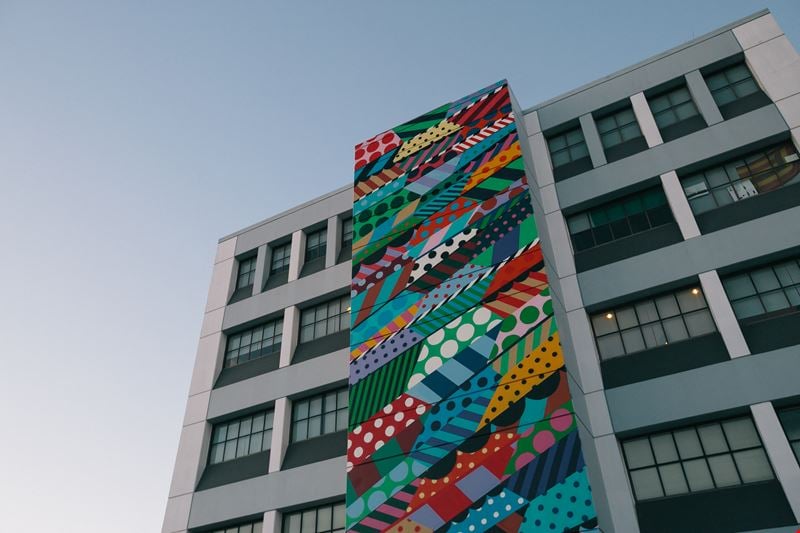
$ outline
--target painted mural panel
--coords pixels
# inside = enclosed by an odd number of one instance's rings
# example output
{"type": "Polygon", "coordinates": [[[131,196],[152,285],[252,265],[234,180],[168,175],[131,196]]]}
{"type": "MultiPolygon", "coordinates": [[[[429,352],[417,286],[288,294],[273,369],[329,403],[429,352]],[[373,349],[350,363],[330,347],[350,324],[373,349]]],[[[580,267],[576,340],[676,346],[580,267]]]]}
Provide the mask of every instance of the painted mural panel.
{"type": "Polygon", "coordinates": [[[596,521],[556,326],[508,86],[503,81],[359,143],[355,151],[353,273],[351,318],[350,407],[347,465],[347,529],[358,532],[578,531],[595,528],[596,521]]]}

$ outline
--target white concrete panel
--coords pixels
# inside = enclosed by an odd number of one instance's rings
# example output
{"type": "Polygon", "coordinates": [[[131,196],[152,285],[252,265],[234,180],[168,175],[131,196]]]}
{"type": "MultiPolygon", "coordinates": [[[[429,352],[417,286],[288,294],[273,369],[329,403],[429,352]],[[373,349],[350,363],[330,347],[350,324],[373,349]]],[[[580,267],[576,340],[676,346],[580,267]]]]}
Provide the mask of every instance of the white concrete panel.
{"type": "Polygon", "coordinates": [[[236,261],[232,258],[218,263],[214,265],[205,311],[207,312],[224,307],[227,303],[232,293],[233,282],[235,275],[234,269],[236,261]]]}
{"type": "Polygon", "coordinates": [[[187,529],[189,518],[192,499],[192,494],[187,494],[176,497],[169,497],[162,527],[162,533],[184,533],[187,529]]]}
{"type": "Polygon", "coordinates": [[[576,369],[570,369],[573,376],[578,382],[581,390],[586,394],[603,389],[602,377],[600,371],[599,360],[590,323],[585,310],[580,309],[566,313],[570,337],[578,365],[576,369]]]}
{"type": "Polygon", "coordinates": [[[194,489],[198,480],[198,475],[202,459],[203,443],[207,424],[203,421],[186,427],[182,429],[169,495],[173,497],[191,493],[194,489]]]}
{"type": "Polygon", "coordinates": [[[326,239],[327,237],[325,265],[327,269],[334,266],[339,253],[341,236],[340,227],[340,220],[338,216],[330,216],[327,221],[326,239]]]}
{"type": "Polygon", "coordinates": [[[283,397],[276,400],[274,406],[273,426],[269,466],[269,473],[280,471],[290,440],[291,418],[291,402],[287,397],[283,397]]]}
{"type": "Polygon", "coordinates": [[[298,341],[300,312],[299,308],[295,306],[289,306],[284,311],[282,338],[281,346],[280,350],[279,367],[286,367],[290,365],[293,353],[298,341]]]}
{"type": "Polygon", "coordinates": [[[222,333],[215,333],[201,338],[199,342],[192,377],[189,394],[195,395],[212,389],[214,383],[221,365],[222,353],[224,349],[224,341],[222,333]]]}
{"type": "Polygon", "coordinates": [[[639,529],[633,494],[628,477],[619,443],[614,435],[608,435],[593,439],[597,455],[600,471],[600,476],[595,475],[589,470],[590,481],[596,483],[598,476],[602,480],[595,492],[600,491],[604,493],[609,506],[613,511],[612,516],[608,517],[611,523],[598,523],[604,533],[638,533],[639,529]]]}
{"type": "Polygon", "coordinates": [[[254,280],[253,295],[258,294],[262,292],[266,277],[267,267],[270,254],[268,244],[264,244],[259,247],[257,253],[256,268],[254,274],[254,280]]]}
{"type": "Polygon", "coordinates": [[[722,122],[724,120],[719,109],[710,92],[704,78],[699,70],[693,70],[685,75],[686,84],[693,100],[708,126],[722,122]]]}
{"type": "Polygon", "coordinates": [[[798,93],[780,101],[776,104],[781,114],[784,118],[790,128],[796,128],[800,127],[800,93],[798,93]]]}
{"type": "Polygon", "coordinates": [[[669,205],[677,222],[684,240],[696,237],[700,235],[700,231],[695,218],[679,180],[675,171],[671,171],[660,176],[661,183],[664,190],[669,205]]]}
{"type": "Polygon", "coordinates": [[[549,238],[552,247],[554,264],[557,276],[562,278],[576,273],[574,258],[572,254],[571,242],[564,217],[560,211],[545,215],[545,228],[547,235],[545,238],[549,238]]]}
{"type": "Polygon", "coordinates": [[[534,111],[524,115],[524,121],[525,133],[529,136],[542,132],[538,117],[538,114],[534,111]]]}
{"type": "Polygon", "coordinates": [[[552,168],[548,149],[543,134],[538,133],[528,137],[529,144],[533,159],[535,179],[539,187],[543,187],[554,183],[552,168]]]}
{"type": "Polygon", "coordinates": [[[715,322],[718,330],[721,335],[729,354],[733,358],[751,354],[746,341],[723,287],[716,269],[708,272],[699,273],[699,277],[703,292],[705,298],[715,322]]]}
{"type": "Polygon", "coordinates": [[[224,317],[225,308],[221,307],[212,311],[207,312],[204,316],[200,334],[201,338],[221,331],[224,317]]]}
{"type": "Polygon", "coordinates": [[[784,34],[771,13],[736,27],[732,30],[737,40],[744,50],[748,49],[779,36],[784,34]]]}
{"type": "Polygon", "coordinates": [[[583,304],[580,293],[579,283],[578,285],[577,275],[570,275],[559,280],[560,286],[561,299],[565,309],[567,312],[582,308],[583,304]]]}
{"type": "Polygon", "coordinates": [[[183,424],[185,426],[196,424],[196,423],[205,421],[210,397],[210,391],[206,391],[201,393],[193,395],[188,397],[183,424]]]}
{"type": "Polygon", "coordinates": [[[800,522],[800,467],[773,406],[769,401],[749,406],[763,444],[777,477],[782,486],[797,521],[800,522]]]}
{"type": "Polygon", "coordinates": [[[579,120],[581,127],[587,146],[592,164],[596,168],[605,165],[607,161],[600,137],[592,113],[587,113],[580,116],[579,120]]]}
{"type": "Polygon", "coordinates": [[[588,420],[584,420],[590,427],[594,437],[598,437],[613,434],[613,429],[604,391],[599,390],[584,395],[584,400],[587,407],[588,420]]]}
{"type": "Polygon", "coordinates": [[[663,143],[661,135],[643,92],[639,92],[631,96],[630,99],[637,121],[649,148],[659,145],[663,143]]]}
{"type": "Polygon", "coordinates": [[[305,233],[301,230],[297,230],[292,235],[290,255],[290,261],[288,273],[288,281],[290,282],[298,279],[303,263],[305,252],[305,233]]]}
{"type": "Polygon", "coordinates": [[[271,510],[264,513],[262,521],[263,523],[262,529],[262,533],[281,533],[281,513],[275,510],[271,510]]]}
{"type": "Polygon", "coordinates": [[[559,209],[559,205],[555,186],[554,184],[550,184],[539,189],[539,195],[541,199],[542,208],[544,213],[547,214],[557,211],[559,209]]]}
{"type": "Polygon", "coordinates": [[[219,243],[218,245],[214,263],[216,264],[230,259],[234,258],[237,239],[237,237],[233,237],[219,243]]]}
{"type": "Polygon", "coordinates": [[[777,101],[800,92],[800,57],[794,49],[786,36],[781,36],[772,40],[765,42],[745,51],[746,62],[764,90],[773,101],[777,101]]]}

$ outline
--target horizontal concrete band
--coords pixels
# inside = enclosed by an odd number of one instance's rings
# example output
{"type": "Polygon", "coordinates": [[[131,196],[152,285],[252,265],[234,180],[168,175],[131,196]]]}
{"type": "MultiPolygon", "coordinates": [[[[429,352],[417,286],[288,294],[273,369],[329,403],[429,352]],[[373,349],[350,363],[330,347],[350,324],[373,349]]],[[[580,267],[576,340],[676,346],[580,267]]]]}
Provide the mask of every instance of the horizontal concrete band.
{"type": "Polygon", "coordinates": [[[616,433],[625,432],[645,427],[793,396],[798,394],[798,377],[800,373],[800,347],[794,346],[770,352],[741,357],[720,363],[605,391],[613,428],[616,433]]]}
{"type": "Polygon", "coordinates": [[[338,497],[344,497],[346,457],[342,456],[292,469],[281,471],[235,483],[195,493],[193,498],[189,520],[189,528],[196,528],[238,518],[310,503],[338,497]]]}
{"type": "Polygon", "coordinates": [[[303,391],[310,391],[348,378],[349,349],[343,349],[335,352],[300,363],[294,364],[223,387],[211,390],[207,418],[212,419],[252,407],[272,402],[281,397],[289,397],[303,391]]]}
{"type": "Polygon", "coordinates": [[[280,311],[289,306],[301,304],[337,289],[349,287],[351,282],[351,264],[348,260],[331,267],[245,299],[227,306],[225,312],[222,329],[225,330],[280,311]]]}
{"type": "Polygon", "coordinates": [[[578,274],[578,279],[584,304],[588,308],[620,297],[694,276],[700,273],[735,264],[800,245],[800,231],[792,231],[800,226],[800,207],[795,207],[695,238],[578,274]]]}
{"type": "Polygon", "coordinates": [[[557,183],[556,187],[561,209],[567,210],[584,202],[599,198],[620,189],[646,181],[662,174],[700,162],[712,155],[724,153],[789,131],[786,122],[774,104],[770,104],[739,116],[617,161],[594,169],[557,183]]]}

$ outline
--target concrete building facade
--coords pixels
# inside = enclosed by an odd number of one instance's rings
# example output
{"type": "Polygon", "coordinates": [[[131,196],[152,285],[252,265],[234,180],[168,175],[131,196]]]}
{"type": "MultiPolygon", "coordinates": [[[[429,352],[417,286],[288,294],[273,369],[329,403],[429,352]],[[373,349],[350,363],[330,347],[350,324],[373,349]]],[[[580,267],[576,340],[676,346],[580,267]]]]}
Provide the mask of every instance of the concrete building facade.
{"type": "MultiPolygon", "coordinates": [[[[534,210],[550,282],[579,430],[600,529],[605,532],[668,531],[751,531],[790,526],[800,523],[800,228],[800,59],[770,13],[760,12],[641,63],[516,114],[534,210]]],[[[352,194],[350,185],[220,240],[163,527],[165,533],[217,531],[338,531],[344,528],[346,417],[352,194]]]]}

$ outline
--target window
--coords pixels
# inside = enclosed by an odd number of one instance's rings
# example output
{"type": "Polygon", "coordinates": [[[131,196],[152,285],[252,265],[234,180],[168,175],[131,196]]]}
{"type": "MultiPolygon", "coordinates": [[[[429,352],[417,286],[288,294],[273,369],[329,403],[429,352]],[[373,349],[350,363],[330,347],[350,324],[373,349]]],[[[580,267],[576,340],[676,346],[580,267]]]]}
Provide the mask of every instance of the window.
{"type": "Polygon", "coordinates": [[[322,229],[308,234],[306,237],[306,244],[305,261],[308,262],[321,258],[324,260],[326,252],[326,242],[327,238],[326,233],[327,233],[326,229],[322,229]]]}
{"type": "Polygon", "coordinates": [[[717,105],[721,107],[743,98],[749,95],[759,93],[760,90],[752,75],[747,67],[744,63],[740,63],[717,72],[706,76],[706,82],[717,105]]]}
{"type": "Polygon", "coordinates": [[[262,533],[262,528],[263,522],[259,521],[258,522],[216,530],[210,533],[262,533]]]}
{"type": "Polygon", "coordinates": [[[567,219],[568,227],[576,253],[591,248],[672,222],[673,218],[663,190],[659,187],[635,194],[600,206],[589,211],[572,216],[567,219]]]}
{"type": "Polygon", "coordinates": [[[353,218],[348,218],[343,220],[342,221],[342,230],[341,248],[344,249],[348,248],[352,248],[353,236],[353,218]]]}
{"type": "Polygon", "coordinates": [[[592,315],[591,320],[598,349],[602,359],[607,359],[669,344],[716,331],[715,325],[700,288],[694,287],[650,298],[592,315]]]}
{"type": "Polygon", "coordinates": [[[779,410],[778,415],[787,437],[798,461],[800,461],[800,406],[796,406],[779,410]]]}
{"type": "Polygon", "coordinates": [[[683,86],[660,95],[654,97],[650,99],[649,104],[657,125],[659,129],[663,129],[698,115],[699,113],[686,86],[683,86]]]}
{"type": "Polygon", "coordinates": [[[589,153],[586,144],[581,128],[578,127],[569,131],[549,138],[548,143],[552,164],[554,168],[560,167],[572,162],[589,157],[589,153]]]}
{"type": "Polygon", "coordinates": [[[350,299],[349,295],[345,295],[301,311],[299,343],[310,341],[330,334],[349,329],[350,325],[349,306],[350,308],[350,299]]]}
{"type": "Polygon", "coordinates": [[[344,388],[315,396],[295,401],[292,410],[292,429],[291,442],[296,442],[346,429],[348,421],[348,389],[344,388]]]}
{"type": "Polygon", "coordinates": [[[215,464],[258,453],[270,449],[273,420],[273,410],[268,410],[236,419],[232,421],[215,424],[213,429],[209,459],[209,464],[215,464]]]}
{"type": "Polygon", "coordinates": [[[603,148],[608,149],[634,139],[642,137],[641,133],[632,108],[629,107],[596,120],[598,130],[603,148]]]}
{"type": "Polygon", "coordinates": [[[289,268],[291,244],[290,242],[272,248],[270,274],[274,274],[287,271],[289,268]]]}
{"type": "Polygon", "coordinates": [[[282,337],[283,319],[277,319],[228,336],[224,364],[226,368],[238,365],[280,351],[282,337]]]}
{"type": "Polygon", "coordinates": [[[704,424],[627,440],[622,443],[626,462],[635,496],[638,501],[732,486],[773,479],[773,472],[751,418],[742,417],[724,421],[704,424]]]}
{"type": "Polygon", "coordinates": [[[236,289],[240,289],[251,286],[253,285],[254,281],[256,265],[256,256],[252,256],[247,258],[239,260],[239,265],[237,278],[236,289]]]}
{"type": "Polygon", "coordinates": [[[337,533],[345,531],[345,504],[341,502],[335,504],[322,506],[310,509],[287,513],[283,515],[282,533],[337,533]]]}
{"type": "Polygon", "coordinates": [[[772,264],[768,266],[730,276],[723,279],[723,284],[737,318],[743,319],[782,310],[800,307],[800,260],[794,258],[772,264]]]}
{"type": "Polygon", "coordinates": [[[766,149],[758,151],[744,157],[731,160],[725,163],[688,176],[680,180],[693,212],[699,214],[754,196],[772,191],[793,183],[800,183],[800,158],[792,142],[786,142],[766,149]]]}

